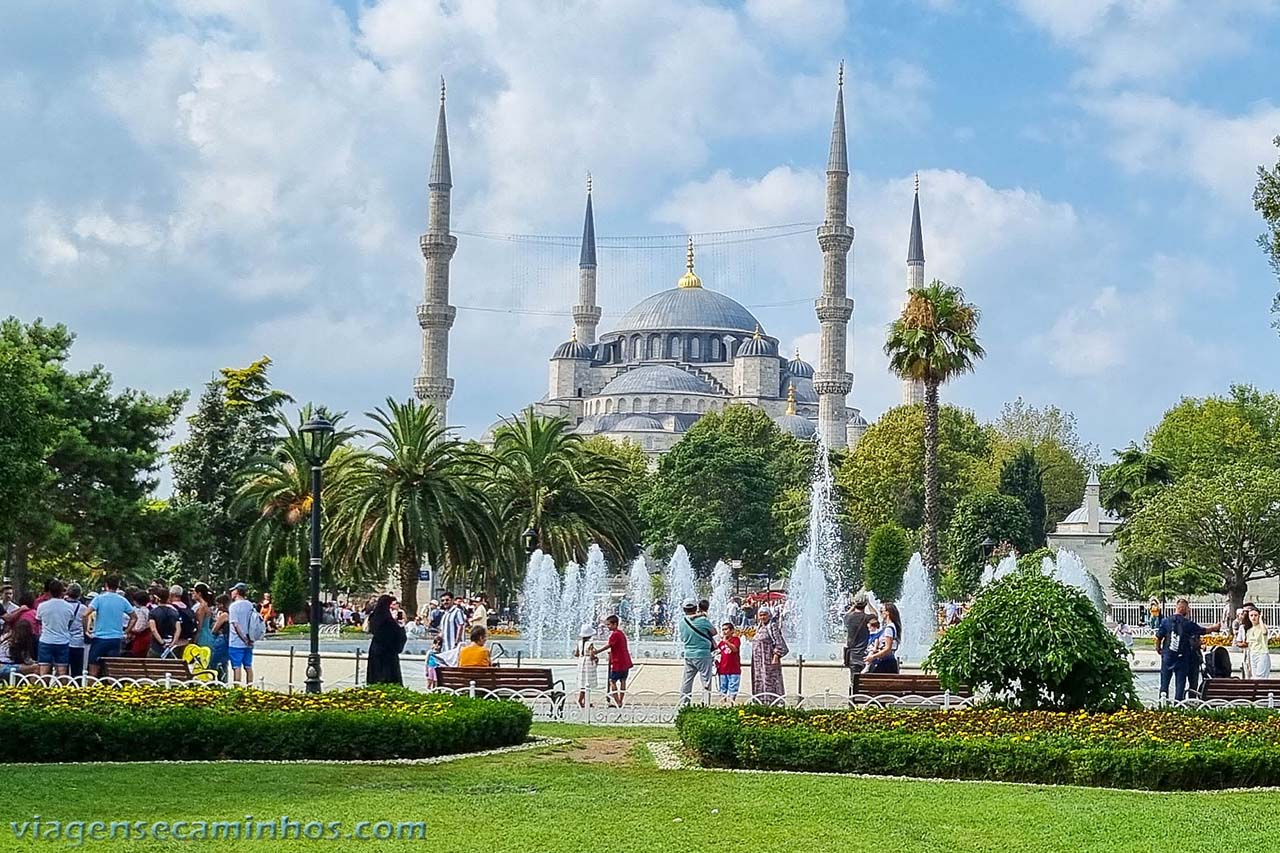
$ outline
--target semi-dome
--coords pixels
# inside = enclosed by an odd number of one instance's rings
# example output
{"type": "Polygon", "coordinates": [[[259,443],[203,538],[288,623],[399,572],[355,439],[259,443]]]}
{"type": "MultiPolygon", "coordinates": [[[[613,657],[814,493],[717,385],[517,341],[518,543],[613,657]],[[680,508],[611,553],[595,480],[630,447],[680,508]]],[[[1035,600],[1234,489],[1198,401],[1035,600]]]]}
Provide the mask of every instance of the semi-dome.
{"type": "Polygon", "coordinates": [[[599,396],[628,394],[675,393],[715,394],[711,385],[704,380],[684,370],[668,365],[646,365],[623,373],[611,381],[599,392],[599,396]]]}
{"type": "Polygon", "coordinates": [[[803,360],[800,356],[799,350],[797,348],[795,358],[787,362],[786,369],[791,376],[798,378],[812,378],[814,374],[814,370],[813,366],[803,360]]]}
{"type": "Polygon", "coordinates": [[[700,287],[677,287],[650,296],[627,311],[615,326],[615,332],[686,330],[702,330],[750,334],[759,324],[755,317],[743,306],[728,296],[700,287]]]}
{"type": "Polygon", "coordinates": [[[808,418],[794,414],[785,414],[776,418],[775,422],[780,430],[802,440],[812,439],[816,435],[817,429],[815,424],[808,418]]]}
{"type": "Polygon", "coordinates": [[[630,415],[617,422],[610,431],[626,432],[631,431],[659,431],[664,430],[662,423],[655,419],[646,415],[630,415]]]}

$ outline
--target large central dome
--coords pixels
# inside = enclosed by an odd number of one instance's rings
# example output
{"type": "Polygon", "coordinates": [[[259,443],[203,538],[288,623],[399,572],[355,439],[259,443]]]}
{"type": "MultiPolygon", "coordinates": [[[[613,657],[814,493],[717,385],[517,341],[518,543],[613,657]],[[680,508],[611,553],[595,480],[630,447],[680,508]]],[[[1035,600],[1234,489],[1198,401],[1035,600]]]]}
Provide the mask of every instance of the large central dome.
{"type": "Polygon", "coordinates": [[[616,325],[615,332],[685,330],[708,330],[752,334],[759,324],[755,317],[743,306],[728,296],[699,287],[678,287],[655,294],[645,299],[626,312],[616,325]]]}

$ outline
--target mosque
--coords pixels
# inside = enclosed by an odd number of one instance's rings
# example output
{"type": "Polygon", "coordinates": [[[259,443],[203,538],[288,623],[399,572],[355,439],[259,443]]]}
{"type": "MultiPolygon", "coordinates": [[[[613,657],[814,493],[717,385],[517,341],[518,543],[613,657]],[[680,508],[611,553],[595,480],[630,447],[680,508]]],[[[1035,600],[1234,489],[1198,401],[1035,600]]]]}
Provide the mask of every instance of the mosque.
{"type": "MultiPolygon", "coordinates": [[[[766,412],[782,430],[807,441],[820,436],[830,448],[854,445],[868,426],[859,409],[847,402],[854,381],[848,365],[847,340],[855,302],[848,296],[847,256],[854,243],[854,230],[847,222],[848,167],[841,66],[828,161],[824,223],[816,231],[823,258],[822,286],[814,305],[821,335],[818,365],[779,353],[779,342],[747,308],[702,281],[696,270],[696,247],[690,239],[685,270],[672,288],[653,294],[627,310],[608,332],[597,334],[602,311],[596,300],[597,257],[591,188],[588,184],[579,266],[578,303],[572,307],[573,333],[550,357],[547,394],[531,405],[541,414],[566,417],[578,433],[636,442],[653,458],[669,450],[702,415],[736,403],[755,406],[766,412]]],[[[449,303],[449,264],[458,242],[449,229],[451,177],[443,84],[431,173],[429,227],[419,242],[426,261],[425,299],[417,308],[422,337],[422,359],[413,387],[418,398],[432,404],[443,419],[454,387],[448,376],[448,336],[457,310],[449,303]]],[[[924,285],[924,258],[917,182],[907,253],[908,287],[924,285]]],[[[923,387],[909,381],[902,386],[905,404],[923,401],[923,387]]],[[[494,424],[482,440],[490,440],[494,424]]]]}

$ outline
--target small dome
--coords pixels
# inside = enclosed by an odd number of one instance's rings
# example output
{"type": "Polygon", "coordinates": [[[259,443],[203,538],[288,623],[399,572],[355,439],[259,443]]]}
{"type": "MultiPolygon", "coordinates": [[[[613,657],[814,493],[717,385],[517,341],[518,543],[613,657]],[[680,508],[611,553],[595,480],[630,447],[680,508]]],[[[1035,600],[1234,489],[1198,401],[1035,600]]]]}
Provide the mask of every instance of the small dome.
{"type": "Polygon", "coordinates": [[[715,394],[713,387],[704,380],[684,370],[668,365],[646,365],[623,373],[611,381],[599,392],[598,396],[606,396],[620,394],[675,393],[715,394]]]}
{"type": "Polygon", "coordinates": [[[610,431],[624,432],[635,431],[664,431],[663,424],[654,418],[642,414],[627,416],[612,427],[610,431]]]}
{"type": "Polygon", "coordinates": [[[794,414],[785,414],[774,419],[780,430],[802,440],[812,439],[816,434],[817,430],[816,425],[808,418],[794,414]]]}
{"type": "Polygon", "coordinates": [[[786,398],[793,388],[796,400],[800,404],[815,404],[819,401],[817,394],[813,387],[813,382],[811,378],[799,378],[793,377],[784,380],[781,389],[781,396],[786,398]]]}
{"type": "Polygon", "coordinates": [[[798,348],[795,357],[786,364],[786,371],[793,377],[811,379],[814,374],[814,370],[813,366],[802,360],[798,348]]]}
{"type": "Polygon", "coordinates": [[[560,345],[555,351],[552,357],[554,359],[580,359],[589,360],[593,358],[593,352],[590,346],[580,343],[575,340],[571,340],[560,345]]]}
{"type": "Polygon", "coordinates": [[[736,357],[769,357],[775,354],[772,342],[762,335],[758,323],[752,338],[743,343],[737,352],[736,357]]]}

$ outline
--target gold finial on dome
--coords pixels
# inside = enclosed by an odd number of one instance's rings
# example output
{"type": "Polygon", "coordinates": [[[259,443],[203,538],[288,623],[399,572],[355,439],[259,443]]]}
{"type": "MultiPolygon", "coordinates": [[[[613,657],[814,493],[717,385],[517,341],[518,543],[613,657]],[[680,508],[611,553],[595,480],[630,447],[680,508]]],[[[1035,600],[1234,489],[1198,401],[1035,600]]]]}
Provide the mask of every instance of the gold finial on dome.
{"type": "Polygon", "coordinates": [[[586,179],[587,193],[591,195],[592,189],[592,176],[590,171],[587,171],[586,175],[586,179]]]}
{"type": "Polygon", "coordinates": [[[678,287],[683,288],[701,288],[701,281],[694,271],[694,248],[693,239],[691,236],[688,241],[687,260],[687,272],[682,276],[678,282],[678,287]]]}
{"type": "Polygon", "coordinates": [[[571,337],[570,342],[577,343],[577,338],[576,323],[571,330],[571,337]]]}
{"type": "Polygon", "coordinates": [[[787,405],[786,414],[790,416],[796,415],[796,408],[795,389],[794,385],[789,385],[788,388],[787,405]]]}
{"type": "Polygon", "coordinates": [[[760,327],[758,323],[756,323],[754,332],[753,337],[754,340],[760,340],[762,336],[760,327]]]}
{"type": "Polygon", "coordinates": [[[795,360],[801,360],[801,352],[798,346],[795,349],[795,360]]]}

